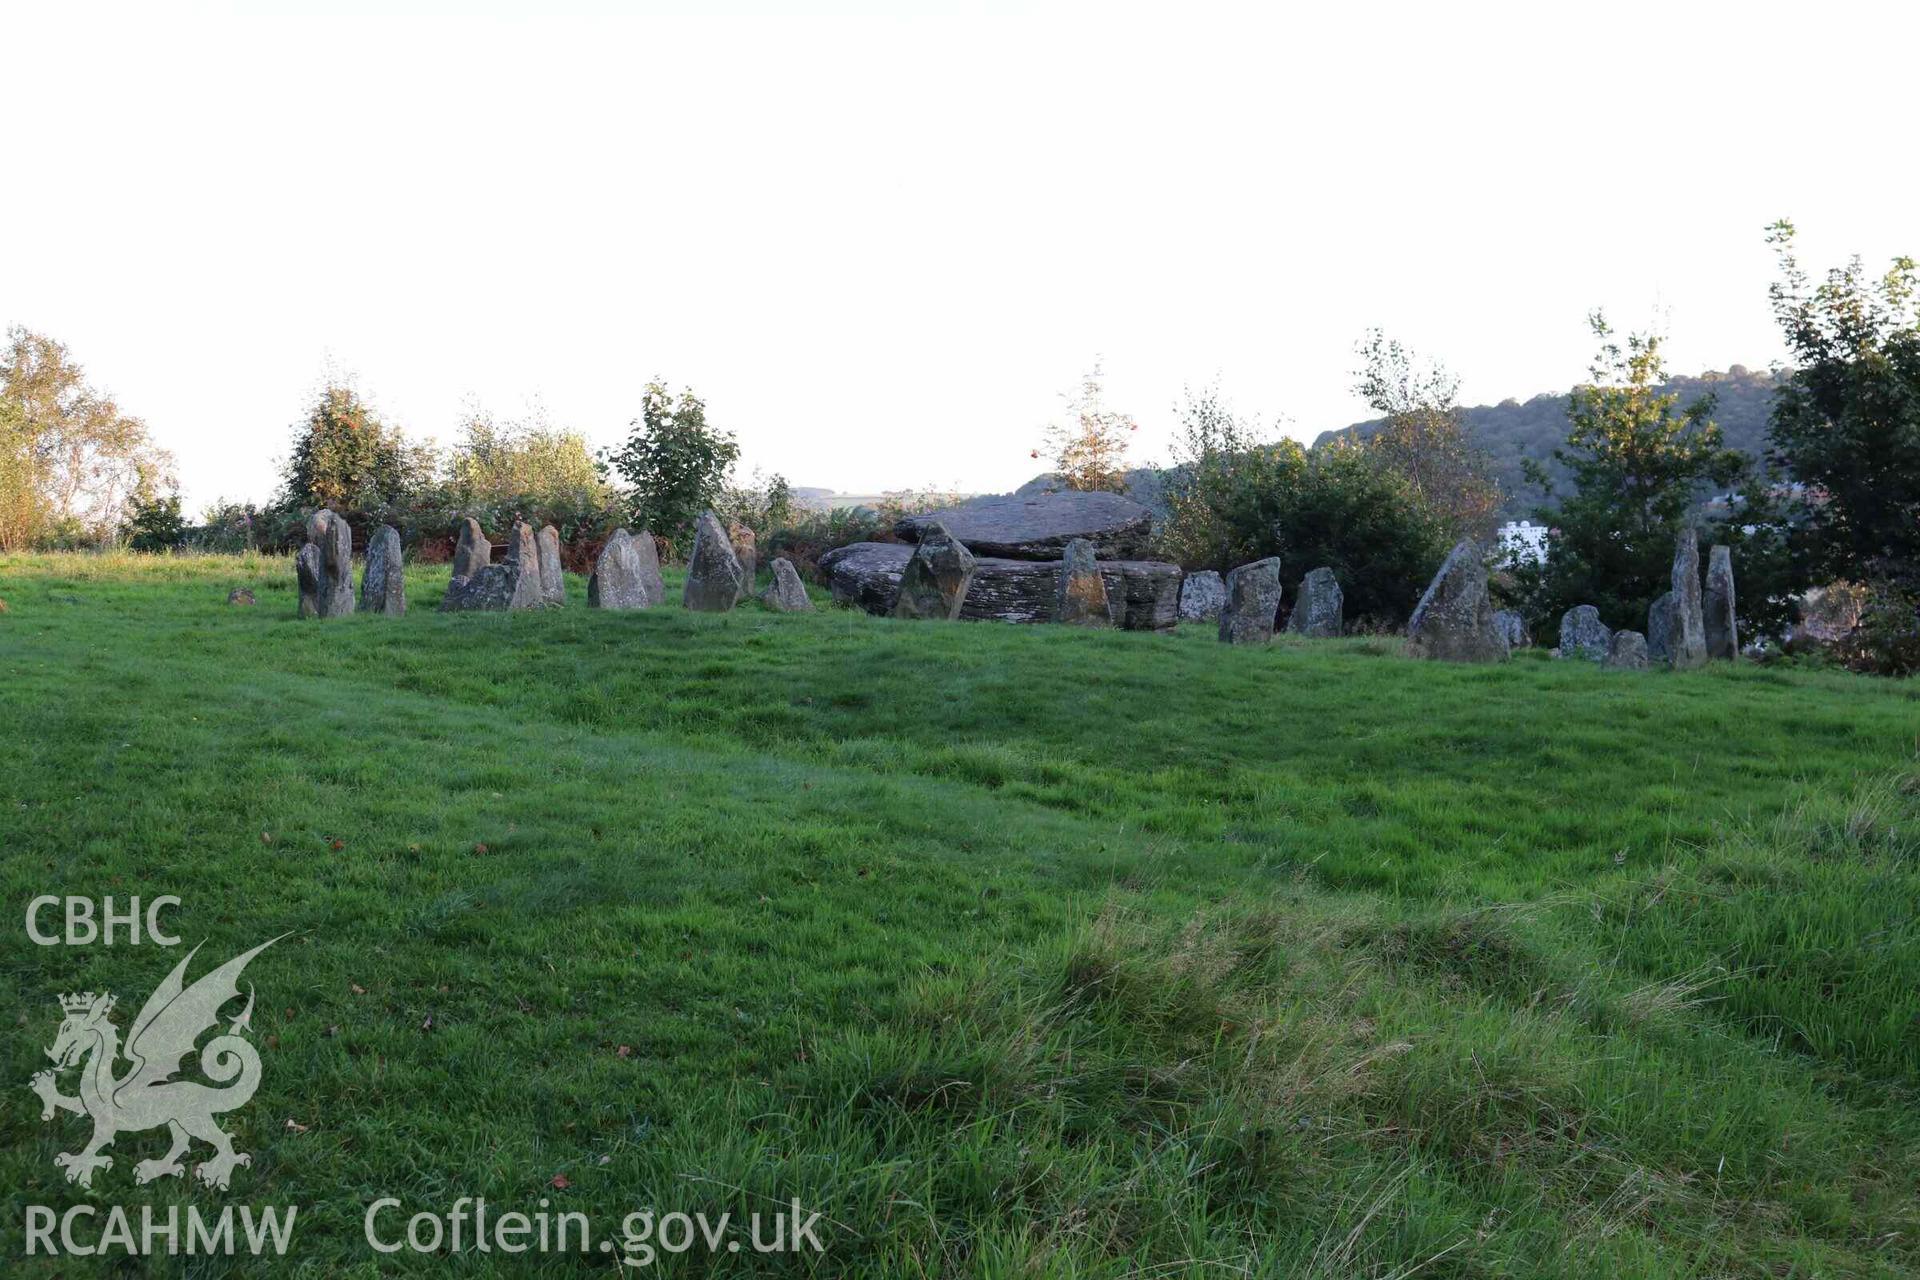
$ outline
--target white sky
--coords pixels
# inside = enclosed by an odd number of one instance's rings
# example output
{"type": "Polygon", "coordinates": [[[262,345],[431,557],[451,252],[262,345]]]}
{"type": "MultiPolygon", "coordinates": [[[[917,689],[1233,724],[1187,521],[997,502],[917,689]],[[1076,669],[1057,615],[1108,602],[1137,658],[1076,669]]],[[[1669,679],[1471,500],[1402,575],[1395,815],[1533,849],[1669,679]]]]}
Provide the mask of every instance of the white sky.
{"type": "Polygon", "coordinates": [[[1676,370],[1766,365],[1782,354],[1766,308],[1766,222],[1793,216],[1808,265],[1920,252],[1920,173],[1911,148],[1918,5],[1590,3],[1360,5],[678,4],[0,5],[0,101],[12,140],[0,178],[0,319],[53,334],[176,454],[192,509],[217,496],[266,499],[302,404],[329,370],[350,372],[378,409],[417,436],[447,439],[469,400],[511,417],[532,403],[601,444],[622,436],[648,376],[693,385],[754,466],[851,493],[920,485],[1005,490],[1040,470],[1027,453],[1083,368],[1103,352],[1112,402],[1140,418],[1139,460],[1163,459],[1182,385],[1220,378],[1228,398],[1307,437],[1368,415],[1351,391],[1354,341],[1374,324],[1456,369],[1469,404],[1566,388],[1592,355],[1584,314],[1603,305],[1620,326],[1665,328],[1676,370]]]}

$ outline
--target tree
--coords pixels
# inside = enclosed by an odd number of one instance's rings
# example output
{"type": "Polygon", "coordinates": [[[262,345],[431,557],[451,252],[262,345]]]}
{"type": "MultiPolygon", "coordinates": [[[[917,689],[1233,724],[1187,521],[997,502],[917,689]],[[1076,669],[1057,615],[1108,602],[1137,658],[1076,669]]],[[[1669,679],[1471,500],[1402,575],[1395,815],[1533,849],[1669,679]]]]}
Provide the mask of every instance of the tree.
{"type": "MultiPolygon", "coordinates": [[[[1083,377],[1077,393],[1067,393],[1065,413],[1046,428],[1044,447],[1063,486],[1069,490],[1123,492],[1125,488],[1125,459],[1130,437],[1139,428],[1132,416],[1107,408],[1104,403],[1103,370],[1098,359],[1083,377]]],[[[1042,452],[1036,448],[1031,456],[1038,458],[1042,452]]]]}
{"type": "Polygon", "coordinates": [[[129,501],[145,477],[158,484],[172,481],[172,457],[155,445],[144,422],[122,412],[112,398],[90,386],[65,345],[18,326],[9,331],[6,349],[0,356],[0,460],[0,547],[11,549],[52,538],[105,541],[116,537],[129,501]]]}
{"type": "Polygon", "coordinates": [[[680,539],[701,513],[719,501],[725,481],[740,452],[733,435],[708,425],[705,404],[688,389],[675,395],[664,381],[655,379],[643,391],[642,416],[633,422],[630,438],[619,450],[602,453],[602,467],[624,481],[627,500],[635,519],[646,524],[653,533],[680,539]]]}
{"type": "Polygon", "coordinates": [[[1659,391],[1665,377],[1660,336],[1631,335],[1623,347],[1599,313],[1589,319],[1601,349],[1591,369],[1592,381],[1571,393],[1567,442],[1553,456],[1571,478],[1571,491],[1562,495],[1539,464],[1530,464],[1530,475],[1545,488],[1549,501],[1537,513],[1552,530],[1546,564],[1518,570],[1538,619],[1550,621],[1572,605],[1593,604],[1610,626],[1641,629],[1652,600],[1669,589],[1675,543],[1707,484],[1729,484],[1745,470],[1741,456],[1725,447],[1711,416],[1714,400],[1708,394],[1681,409],[1678,395],[1659,391]]]}
{"type": "Polygon", "coordinates": [[[1402,474],[1427,508],[1439,517],[1451,538],[1490,536],[1504,495],[1491,476],[1487,456],[1469,443],[1457,398],[1458,380],[1441,365],[1420,361],[1397,340],[1389,340],[1378,330],[1371,330],[1357,348],[1363,362],[1354,388],[1386,421],[1366,442],[1385,464],[1402,474]]]}
{"type": "Polygon", "coordinates": [[[1824,579],[1885,580],[1911,590],[1920,586],[1920,312],[1915,303],[1920,281],[1913,258],[1901,257],[1877,281],[1868,279],[1857,256],[1812,289],[1793,252],[1794,226],[1783,219],[1768,230],[1782,275],[1770,288],[1770,300],[1795,364],[1777,396],[1769,426],[1773,458],[1818,495],[1796,532],[1812,569],[1824,579]]]}
{"type": "Polygon", "coordinates": [[[382,422],[351,387],[332,381],[317,393],[304,420],[294,428],[293,445],[283,471],[283,502],[298,509],[332,507],[343,512],[362,511],[399,503],[429,484],[435,462],[431,447],[410,445],[398,428],[382,422]]]}

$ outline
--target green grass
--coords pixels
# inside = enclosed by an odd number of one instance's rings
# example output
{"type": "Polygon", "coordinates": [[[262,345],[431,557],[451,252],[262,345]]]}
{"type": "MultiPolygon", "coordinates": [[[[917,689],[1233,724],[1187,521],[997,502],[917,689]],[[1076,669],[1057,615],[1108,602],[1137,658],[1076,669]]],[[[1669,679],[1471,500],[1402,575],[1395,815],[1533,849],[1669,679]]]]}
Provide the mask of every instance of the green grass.
{"type": "MultiPolygon", "coordinates": [[[[894,622],[827,608],[812,616],[587,611],[510,615],[435,615],[446,569],[410,570],[411,616],[299,622],[286,560],[0,557],[0,874],[9,908],[3,1078],[24,1086],[58,1024],[57,991],[113,988],[127,1018],[179,954],[150,947],[34,948],[19,923],[35,893],[180,895],[173,922],[209,965],[288,930],[252,967],[265,1082],[229,1125],[254,1160],[225,1197],[190,1184],[134,1188],[130,1166],[166,1145],[154,1132],[122,1136],[92,1202],[302,1205],[289,1272],[372,1275],[447,1268],[448,1258],[373,1255],[360,1236],[364,1204],[384,1194],[436,1211],[469,1194],[505,1209],[578,1209],[609,1225],[636,1207],[745,1214],[796,1198],[826,1216],[824,1257],[752,1257],[756,1271],[894,1276],[1900,1276],[1920,1271],[1920,768],[1920,685],[1757,667],[1636,676],[1529,655],[1492,669],[1410,663],[1386,639],[1226,649],[1197,627],[1169,636],[894,622]],[[260,593],[253,610],[222,603],[236,584],[260,593]]],[[[86,1202],[51,1164],[87,1131],[14,1087],[0,1112],[1,1250],[9,1275],[88,1274],[86,1261],[21,1258],[24,1205],[86,1202]]],[[[604,1272],[606,1257],[464,1255],[457,1274],[604,1272]]],[[[213,1276],[261,1264],[185,1258],[99,1269],[213,1276]]],[[[694,1251],[658,1263],[667,1274],[741,1274],[750,1261],[694,1251]]]]}

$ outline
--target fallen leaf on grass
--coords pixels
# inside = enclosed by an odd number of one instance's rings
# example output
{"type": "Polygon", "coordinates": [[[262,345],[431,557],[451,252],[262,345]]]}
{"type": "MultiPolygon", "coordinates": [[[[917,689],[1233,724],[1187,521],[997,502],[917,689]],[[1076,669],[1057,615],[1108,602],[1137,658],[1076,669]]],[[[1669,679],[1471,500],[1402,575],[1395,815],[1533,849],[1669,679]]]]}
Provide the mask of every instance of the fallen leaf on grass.
{"type": "Polygon", "coordinates": [[[309,1126],[299,1123],[290,1117],[285,1122],[286,1129],[298,1134],[309,1132],[309,1126]]]}
{"type": "Polygon", "coordinates": [[[550,1181],[550,1185],[554,1188],[560,1190],[568,1189],[572,1185],[569,1179],[563,1174],[556,1174],[550,1181]]]}

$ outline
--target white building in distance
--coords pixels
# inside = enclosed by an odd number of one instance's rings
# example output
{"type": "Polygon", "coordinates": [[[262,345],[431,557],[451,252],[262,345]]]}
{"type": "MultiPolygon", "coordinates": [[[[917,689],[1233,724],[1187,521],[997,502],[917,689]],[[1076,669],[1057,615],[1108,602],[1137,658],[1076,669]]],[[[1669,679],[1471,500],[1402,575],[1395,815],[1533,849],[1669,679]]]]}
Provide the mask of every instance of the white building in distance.
{"type": "Polygon", "coordinates": [[[1503,559],[1516,563],[1544,563],[1548,553],[1548,528],[1522,519],[1518,522],[1509,521],[1500,527],[1497,536],[1503,559]]]}

